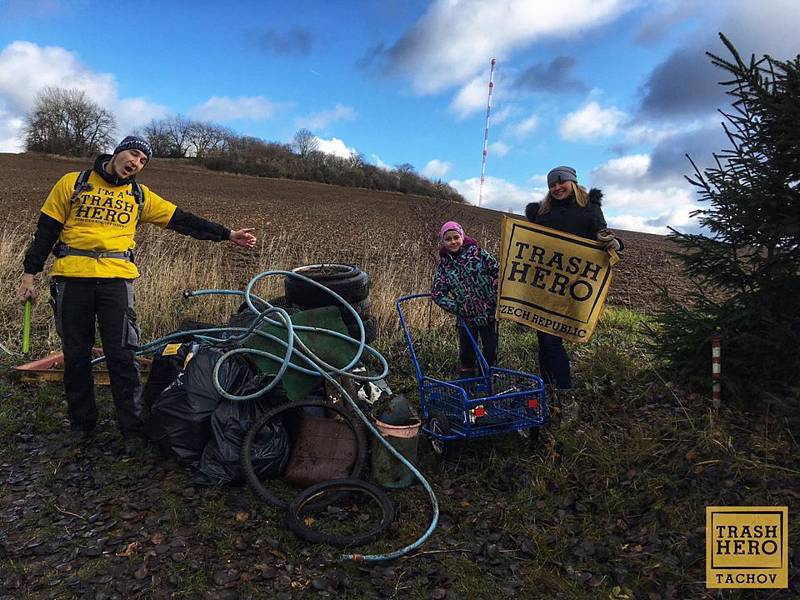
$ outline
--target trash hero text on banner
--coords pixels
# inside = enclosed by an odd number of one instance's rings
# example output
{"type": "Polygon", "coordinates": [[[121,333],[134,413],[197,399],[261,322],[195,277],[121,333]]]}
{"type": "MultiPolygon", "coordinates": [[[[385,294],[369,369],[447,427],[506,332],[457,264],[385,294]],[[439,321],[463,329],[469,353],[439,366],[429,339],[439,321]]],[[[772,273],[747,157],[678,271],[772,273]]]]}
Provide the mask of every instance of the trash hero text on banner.
{"type": "Polygon", "coordinates": [[[583,343],[589,340],[595,328],[612,279],[612,267],[619,259],[615,252],[606,250],[597,242],[521,220],[504,217],[500,253],[501,268],[498,295],[498,318],[514,321],[571,341],[583,343]]]}
{"type": "Polygon", "coordinates": [[[730,506],[726,507],[708,506],[706,510],[706,587],[711,588],[788,588],[788,506],[730,506]]]}

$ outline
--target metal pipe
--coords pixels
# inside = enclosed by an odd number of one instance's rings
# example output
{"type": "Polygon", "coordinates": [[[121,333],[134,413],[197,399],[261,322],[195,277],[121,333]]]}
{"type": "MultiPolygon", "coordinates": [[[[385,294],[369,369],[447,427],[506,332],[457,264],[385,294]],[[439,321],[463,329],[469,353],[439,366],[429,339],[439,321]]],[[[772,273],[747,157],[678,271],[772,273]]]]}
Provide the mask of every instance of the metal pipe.
{"type": "Polygon", "coordinates": [[[482,193],[485,177],[486,161],[488,153],[488,135],[490,120],[491,105],[492,105],[493,78],[495,70],[496,60],[494,57],[491,61],[491,66],[487,104],[486,121],[482,157],[482,165],[479,191],[478,206],[482,206],[482,193]]]}

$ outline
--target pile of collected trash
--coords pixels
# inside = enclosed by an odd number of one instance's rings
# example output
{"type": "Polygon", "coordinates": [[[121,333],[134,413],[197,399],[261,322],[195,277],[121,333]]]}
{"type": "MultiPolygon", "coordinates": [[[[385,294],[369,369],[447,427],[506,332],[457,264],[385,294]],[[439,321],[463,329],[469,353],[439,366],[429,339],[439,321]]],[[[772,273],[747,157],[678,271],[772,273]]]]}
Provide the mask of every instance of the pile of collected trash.
{"type": "Polygon", "coordinates": [[[215,486],[246,481],[256,497],[287,512],[286,525],[304,540],[352,547],[375,540],[392,522],[395,510],[384,488],[409,486],[418,472],[409,462],[407,467],[398,460],[397,451],[414,461],[420,423],[402,396],[394,396],[384,380],[389,368],[384,359],[366,343],[377,334],[374,318],[368,315],[368,281],[367,274],[349,265],[313,265],[290,272],[267,272],[253,279],[244,291],[206,290],[185,293],[186,298],[216,293],[244,296],[244,302],[226,324],[185,323],[179,330],[147,346],[157,349],[144,390],[148,435],[164,453],[192,471],[194,485],[215,486]],[[361,501],[365,498],[381,512],[357,533],[327,532],[311,527],[308,515],[361,501]],[[284,273],[286,296],[269,300],[259,299],[250,291],[259,277],[284,273]],[[380,363],[379,372],[369,376],[366,364],[380,363]],[[286,499],[286,483],[301,491],[286,499]],[[385,439],[367,443],[369,432],[385,439]],[[370,464],[375,484],[366,480],[370,464]]]}

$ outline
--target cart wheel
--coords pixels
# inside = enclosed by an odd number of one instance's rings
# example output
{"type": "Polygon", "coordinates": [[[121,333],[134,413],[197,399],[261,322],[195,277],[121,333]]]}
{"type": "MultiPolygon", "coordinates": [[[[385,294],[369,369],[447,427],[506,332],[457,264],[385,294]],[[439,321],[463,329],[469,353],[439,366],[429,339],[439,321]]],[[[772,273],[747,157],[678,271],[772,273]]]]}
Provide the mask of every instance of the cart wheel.
{"type": "MultiPolygon", "coordinates": [[[[446,415],[440,411],[431,415],[426,426],[431,432],[443,435],[449,435],[450,431],[449,422],[446,415]]],[[[430,439],[432,449],[437,458],[444,460],[447,457],[450,447],[447,441],[442,440],[432,437],[430,439]]]]}
{"type": "Polygon", "coordinates": [[[533,449],[537,448],[539,444],[540,434],[540,427],[533,427],[531,428],[520,429],[516,431],[523,439],[527,441],[529,448],[533,449]]]}

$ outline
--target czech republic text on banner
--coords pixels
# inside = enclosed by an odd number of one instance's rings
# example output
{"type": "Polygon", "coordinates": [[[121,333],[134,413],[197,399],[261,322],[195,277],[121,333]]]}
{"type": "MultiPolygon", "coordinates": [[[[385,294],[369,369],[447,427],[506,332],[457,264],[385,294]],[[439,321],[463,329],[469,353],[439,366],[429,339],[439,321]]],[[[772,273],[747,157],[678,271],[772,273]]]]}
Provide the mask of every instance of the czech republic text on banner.
{"type": "Polygon", "coordinates": [[[612,266],[620,259],[614,251],[606,251],[597,242],[521,220],[504,217],[500,255],[501,266],[498,296],[498,318],[511,320],[568,340],[583,343],[590,339],[600,315],[612,278],[612,266]]]}

